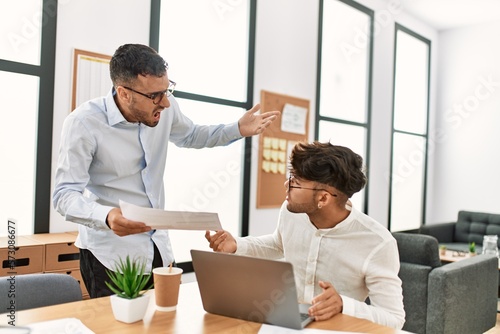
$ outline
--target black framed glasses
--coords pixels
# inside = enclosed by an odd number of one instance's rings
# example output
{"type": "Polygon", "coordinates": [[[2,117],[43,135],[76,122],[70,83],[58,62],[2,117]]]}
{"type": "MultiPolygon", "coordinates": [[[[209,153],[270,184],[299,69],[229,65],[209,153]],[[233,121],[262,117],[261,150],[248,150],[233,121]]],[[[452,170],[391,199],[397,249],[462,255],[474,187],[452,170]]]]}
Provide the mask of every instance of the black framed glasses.
{"type": "Polygon", "coordinates": [[[126,86],[122,87],[126,89],[148,98],[152,100],[153,104],[158,105],[166,94],[167,98],[168,97],[172,95],[175,90],[176,82],[169,80],[169,86],[166,91],[157,92],[150,94],[146,94],[138,91],[126,86]]]}
{"type": "Polygon", "coordinates": [[[294,178],[291,174],[288,179],[288,191],[293,188],[298,189],[312,190],[317,191],[321,191],[319,190],[325,191],[334,197],[337,197],[337,195],[332,193],[326,189],[322,188],[313,188],[298,186],[293,186],[292,183],[292,179],[294,179],[294,178]]]}

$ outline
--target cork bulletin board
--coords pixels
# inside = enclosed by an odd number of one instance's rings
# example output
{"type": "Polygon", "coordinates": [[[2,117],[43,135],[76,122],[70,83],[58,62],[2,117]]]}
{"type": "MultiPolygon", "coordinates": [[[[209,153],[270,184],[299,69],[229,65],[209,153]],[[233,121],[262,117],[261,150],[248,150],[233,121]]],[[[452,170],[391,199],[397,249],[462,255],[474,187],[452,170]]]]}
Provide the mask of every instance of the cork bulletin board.
{"type": "Polygon", "coordinates": [[[286,191],[284,187],[284,182],[288,176],[289,160],[289,155],[296,142],[308,140],[309,112],[309,100],[299,98],[266,91],[261,91],[261,111],[279,110],[282,114],[259,136],[257,195],[256,208],[276,208],[280,207],[284,200],[286,195],[286,191]]]}

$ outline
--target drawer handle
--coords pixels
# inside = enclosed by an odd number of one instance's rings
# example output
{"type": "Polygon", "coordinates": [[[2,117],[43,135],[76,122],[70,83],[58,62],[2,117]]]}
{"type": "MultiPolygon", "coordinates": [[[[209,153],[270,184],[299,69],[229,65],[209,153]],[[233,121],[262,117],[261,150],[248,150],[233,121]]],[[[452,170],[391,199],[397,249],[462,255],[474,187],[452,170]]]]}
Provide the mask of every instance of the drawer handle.
{"type": "Polygon", "coordinates": [[[22,258],[24,259],[8,260],[4,260],[2,263],[2,269],[9,268],[13,267],[12,268],[25,266],[29,266],[30,262],[30,259],[28,258],[22,258]]]}
{"type": "Polygon", "coordinates": [[[68,254],[62,254],[58,255],[58,262],[62,262],[69,261],[79,260],[79,253],[72,253],[68,254]]]}

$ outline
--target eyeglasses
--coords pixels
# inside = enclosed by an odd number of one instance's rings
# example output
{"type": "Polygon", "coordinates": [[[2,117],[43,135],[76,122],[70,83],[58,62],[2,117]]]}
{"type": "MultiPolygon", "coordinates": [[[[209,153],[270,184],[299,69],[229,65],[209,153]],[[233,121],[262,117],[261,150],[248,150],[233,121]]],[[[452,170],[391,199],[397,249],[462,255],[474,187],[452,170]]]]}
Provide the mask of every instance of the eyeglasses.
{"type": "Polygon", "coordinates": [[[296,179],[294,177],[290,175],[288,179],[288,191],[293,188],[297,189],[301,189],[318,191],[322,190],[325,191],[334,197],[338,197],[337,196],[336,194],[333,194],[326,189],[322,188],[312,188],[297,186],[292,186],[292,179],[296,179]]]}
{"type": "Polygon", "coordinates": [[[169,86],[167,90],[161,92],[157,92],[150,94],[146,94],[135,90],[129,87],[125,86],[122,87],[126,89],[148,98],[152,100],[153,104],[158,105],[161,101],[162,100],[164,95],[168,97],[172,95],[175,89],[176,83],[176,82],[169,80],[169,86]]]}
{"type": "Polygon", "coordinates": [[[452,253],[452,257],[465,257],[467,253],[468,252],[464,251],[456,250],[458,251],[453,251],[452,253]]]}

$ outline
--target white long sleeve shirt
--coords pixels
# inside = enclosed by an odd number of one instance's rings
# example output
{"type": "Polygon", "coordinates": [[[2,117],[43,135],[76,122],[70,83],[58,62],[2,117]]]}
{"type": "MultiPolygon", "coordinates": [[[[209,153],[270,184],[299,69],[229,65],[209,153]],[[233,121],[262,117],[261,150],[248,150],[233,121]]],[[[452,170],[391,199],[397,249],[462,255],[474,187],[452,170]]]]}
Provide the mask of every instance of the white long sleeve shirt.
{"type": "Polygon", "coordinates": [[[397,329],[401,329],[404,323],[405,314],[403,304],[402,283],[398,276],[399,268],[399,255],[396,241],[388,230],[370,217],[353,208],[349,216],[333,228],[327,229],[317,229],[310,221],[306,214],[297,214],[287,211],[285,202],[281,208],[278,224],[274,234],[257,237],[237,238],[237,254],[276,259],[283,259],[293,264],[299,302],[310,303],[313,297],[323,292],[318,281],[326,281],[331,283],[343,299],[343,313],[397,329]],[[365,303],[366,297],[370,297],[370,306],[365,303]]]}
{"type": "Polygon", "coordinates": [[[174,258],[167,230],[159,230],[122,237],[118,236],[104,223],[109,212],[113,207],[119,207],[119,199],[139,206],[163,209],[165,200],[163,179],[169,140],[180,147],[198,148],[225,145],[241,138],[237,122],[229,125],[196,125],[188,118],[182,114],[174,97],[168,96],[171,106],[163,111],[157,127],[148,127],[143,124],[127,122],[116,105],[113,97],[115,92],[112,88],[107,96],[95,99],[83,104],[66,117],[63,127],[53,197],[54,208],[68,220],[79,224],[79,235],[76,242],[77,247],[90,250],[103,265],[111,270],[119,256],[147,259],[147,270],[151,269],[153,257],[153,242],[157,245],[164,264],[172,263],[174,258]]]}

